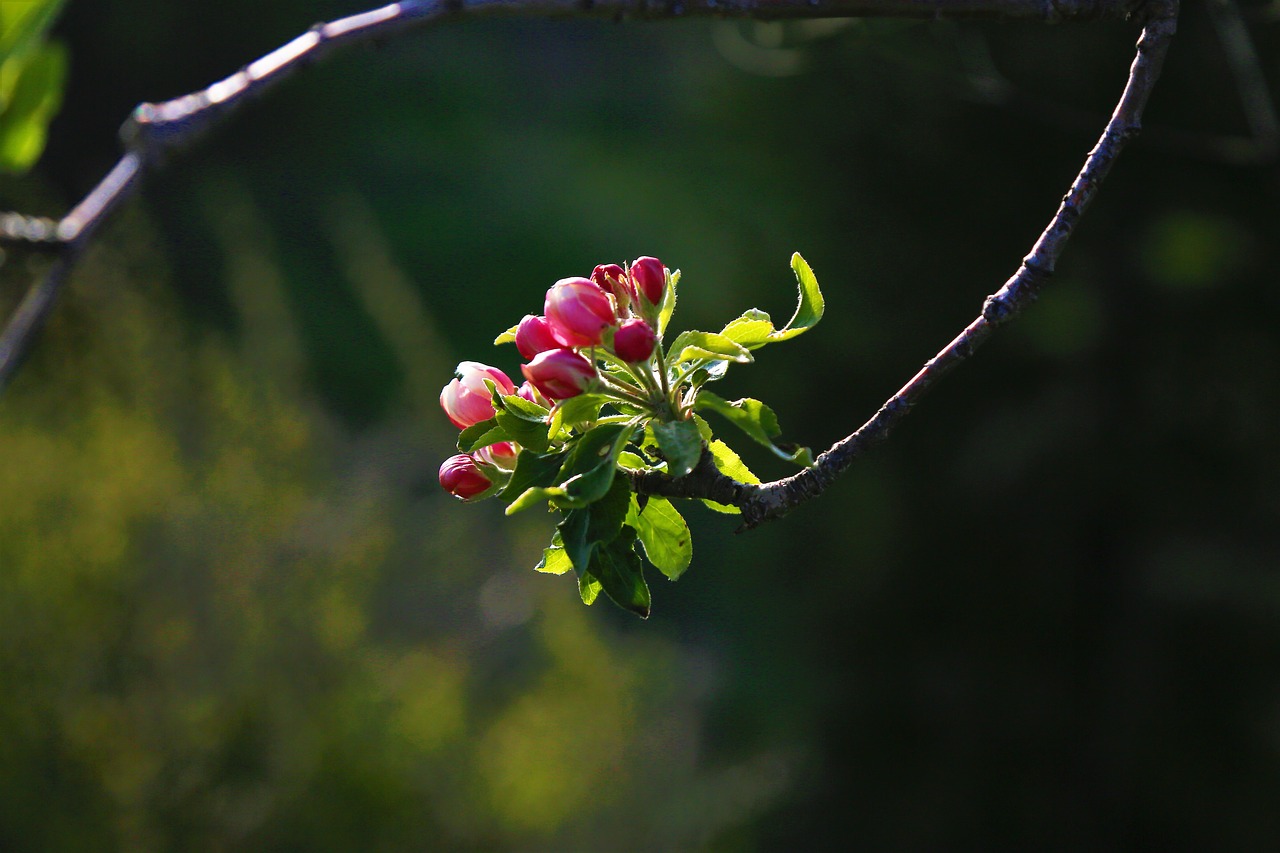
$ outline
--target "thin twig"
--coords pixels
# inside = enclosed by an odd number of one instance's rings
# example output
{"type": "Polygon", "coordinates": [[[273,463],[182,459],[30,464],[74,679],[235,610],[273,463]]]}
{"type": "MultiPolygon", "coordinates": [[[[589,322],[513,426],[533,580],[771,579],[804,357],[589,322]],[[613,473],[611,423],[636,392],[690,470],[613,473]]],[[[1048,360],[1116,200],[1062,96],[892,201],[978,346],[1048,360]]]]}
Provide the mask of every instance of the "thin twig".
{"type": "Polygon", "coordinates": [[[92,234],[135,193],[140,175],[160,164],[164,152],[178,149],[225,118],[234,108],[308,65],[347,45],[385,39],[410,28],[465,16],[512,15],[653,20],[693,17],[733,17],[765,20],[846,17],[886,17],[1022,19],[1049,23],[1131,17],[1144,0],[406,0],[315,27],[209,88],[158,104],[144,103],[136,108],[120,132],[127,151],[113,170],[71,213],[58,222],[11,213],[0,214],[0,241],[53,249],[59,256],[42,279],[35,281],[0,335],[0,391],[5,387],[34,342],[50,310],[92,234]]]}
{"type": "MultiPolygon", "coordinates": [[[[1051,273],[1073,229],[1127,142],[1140,131],[1142,113],[1156,82],[1176,28],[1177,0],[1151,3],[1124,91],[1102,134],[1052,219],[1016,272],[996,293],[987,298],[978,317],[926,364],[861,427],[820,455],[813,466],[785,479],[757,485],[735,483],[710,465],[702,464],[684,478],[673,479],[661,474],[635,475],[631,481],[638,492],[674,497],[708,498],[740,507],[743,517],[742,529],[750,529],[765,521],[782,516],[800,504],[820,494],[863,453],[882,442],[938,379],[969,357],[998,326],[1010,321],[1034,300],[1051,273]]],[[[704,450],[703,462],[710,457],[704,450]]]]}

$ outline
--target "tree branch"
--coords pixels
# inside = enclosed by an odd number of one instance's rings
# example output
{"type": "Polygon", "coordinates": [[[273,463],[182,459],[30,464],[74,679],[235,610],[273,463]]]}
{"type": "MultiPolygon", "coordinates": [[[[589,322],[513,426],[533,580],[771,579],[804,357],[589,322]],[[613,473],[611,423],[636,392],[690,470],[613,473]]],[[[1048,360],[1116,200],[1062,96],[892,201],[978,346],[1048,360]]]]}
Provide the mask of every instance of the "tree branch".
{"type": "Polygon", "coordinates": [[[781,515],[821,493],[863,453],[882,442],[937,380],[969,357],[997,327],[1013,319],[1036,298],[1041,287],[1053,273],[1059,257],[1080,218],[1127,142],[1140,131],[1142,114],[1158,77],[1176,28],[1177,0],[1151,3],[1124,90],[1100,138],[1049,223],[1014,275],[996,292],[985,300],[981,313],[881,407],[870,420],[817,458],[815,465],[785,479],[757,485],[734,483],[714,468],[706,451],[695,470],[679,481],[659,474],[632,477],[636,492],[675,497],[707,498],[736,505],[742,511],[744,531],[781,515]]]}
{"type": "Polygon", "coordinates": [[[136,192],[141,175],[159,164],[163,153],[180,147],[219,122],[244,101],[258,95],[304,66],[348,45],[388,38],[410,28],[463,17],[524,15],[651,20],[702,17],[782,19],[879,16],[884,17],[1021,19],[1048,22],[1128,18],[1139,10],[1144,0],[404,0],[387,6],[315,26],[302,35],[206,89],[157,104],[143,103],[135,109],[120,131],[127,152],[107,176],[67,216],[58,221],[12,213],[0,214],[0,244],[17,243],[50,249],[59,256],[41,280],[35,281],[0,335],[0,387],[2,391],[33,344],[53,304],[80,257],[91,235],[136,192]]]}

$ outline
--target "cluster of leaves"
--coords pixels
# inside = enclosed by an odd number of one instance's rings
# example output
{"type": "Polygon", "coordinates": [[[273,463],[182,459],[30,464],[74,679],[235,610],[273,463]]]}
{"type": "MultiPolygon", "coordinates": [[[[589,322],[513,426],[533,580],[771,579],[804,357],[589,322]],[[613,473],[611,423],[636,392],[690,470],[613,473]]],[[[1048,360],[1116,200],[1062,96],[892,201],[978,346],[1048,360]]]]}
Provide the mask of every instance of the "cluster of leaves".
{"type": "Polygon", "coordinates": [[[61,9],[64,0],[28,0],[28,2],[0,2],[0,172],[23,172],[32,165],[44,150],[48,125],[60,106],[67,67],[66,52],[61,45],[45,41],[48,31],[61,9]]]}
{"type": "MultiPolygon", "coordinates": [[[[779,442],[780,429],[774,411],[757,399],[725,400],[704,387],[723,377],[731,364],[752,363],[755,350],[798,336],[818,323],[824,311],[823,297],[810,267],[797,252],[790,261],[799,288],[799,304],[789,323],[778,329],[767,313],[752,308],[716,332],[684,331],[664,347],[663,338],[675,307],[679,272],[671,272],[657,319],[658,340],[654,355],[642,368],[654,371],[648,377],[599,348],[589,351],[602,377],[597,388],[547,407],[518,394],[504,394],[489,381],[494,417],[462,430],[457,448],[466,454],[506,441],[519,447],[512,471],[482,466],[494,485],[479,497],[498,496],[509,502],[508,515],[544,502],[562,516],[536,570],[560,575],[574,569],[583,603],[592,604],[601,592],[627,610],[647,618],[652,604],[640,554],[671,581],[688,569],[693,554],[689,526],[667,498],[634,494],[630,472],[661,472],[675,479],[690,474],[706,451],[720,472],[741,483],[760,483],[734,450],[715,436],[704,414],[718,416],[781,458],[803,466],[814,463],[809,450],[779,442]]],[[[496,344],[514,342],[517,326],[497,337],[496,344]]],[[[705,501],[715,511],[737,514],[738,508],[705,501]]]]}

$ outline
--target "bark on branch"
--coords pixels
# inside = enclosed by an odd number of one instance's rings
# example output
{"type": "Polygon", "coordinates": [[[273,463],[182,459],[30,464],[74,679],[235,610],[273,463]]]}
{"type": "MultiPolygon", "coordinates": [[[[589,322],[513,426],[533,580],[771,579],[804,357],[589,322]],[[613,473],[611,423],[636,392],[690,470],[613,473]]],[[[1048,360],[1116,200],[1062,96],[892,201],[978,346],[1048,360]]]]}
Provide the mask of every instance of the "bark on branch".
{"type": "Polygon", "coordinates": [[[864,424],[818,457],[814,466],[785,479],[757,485],[732,483],[709,463],[709,454],[704,451],[702,463],[686,477],[675,480],[658,474],[632,477],[637,492],[673,497],[708,498],[740,507],[744,531],[781,515],[821,493],[863,453],[882,442],[938,379],[969,357],[997,327],[1015,318],[1035,297],[1053,273],[1059,257],[1080,218],[1127,142],[1140,131],[1142,114],[1159,74],[1176,28],[1177,0],[1151,4],[1124,90],[1104,130],[1049,223],[1013,276],[984,302],[980,315],[929,361],[864,424]]]}
{"type": "Polygon", "coordinates": [[[159,164],[163,153],[182,147],[248,99],[257,96],[301,67],[348,45],[389,38],[411,28],[473,16],[546,16],[652,20],[704,17],[778,19],[841,17],[938,17],[1040,20],[1050,22],[1129,18],[1140,9],[1144,0],[406,0],[312,27],[307,32],[206,89],[157,104],[143,103],[135,109],[120,131],[127,152],[106,177],[67,215],[58,221],[14,213],[0,214],[0,244],[14,243],[45,247],[58,256],[44,276],[33,283],[0,334],[0,393],[34,343],[52,307],[93,233],[136,192],[142,175],[159,164]]]}
{"type": "Polygon", "coordinates": [[[60,221],[0,213],[0,241],[47,247],[58,256],[45,275],[34,283],[0,335],[0,390],[6,385],[35,340],[56,299],[94,232],[137,191],[142,175],[159,164],[161,155],[183,146],[227,116],[235,108],[306,65],[346,45],[386,38],[417,26],[480,15],[527,15],[652,20],[703,16],[772,19],[839,17],[941,17],[1039,20],[1048,23],[1142,16],[1145,22],[1125,89],[1099,140],[1048,225],[1014,275],[985,301],[981,313],[897,392],[866,423],[818,457],[815,466],[786,479],[758,485],[741,484],[719,473],[706,452],[693,472],[679,480],[653,473],[632,475],[633,487],[641,494],[714,500],[741,508],[744,530],[781,515],[823,491],[863,453],[881,442],[939,378],[969,357],[996,327],[1012,319],[1033,300],[1051,273],[1074,227],[1127,141],[1139,132],[1142,114],[1176,29],[1177,0],[660,0],[408,0],[320,25],[206,89],[158,104],[138,105],[121,130],[126,152],[106,177],[60,221]]]}

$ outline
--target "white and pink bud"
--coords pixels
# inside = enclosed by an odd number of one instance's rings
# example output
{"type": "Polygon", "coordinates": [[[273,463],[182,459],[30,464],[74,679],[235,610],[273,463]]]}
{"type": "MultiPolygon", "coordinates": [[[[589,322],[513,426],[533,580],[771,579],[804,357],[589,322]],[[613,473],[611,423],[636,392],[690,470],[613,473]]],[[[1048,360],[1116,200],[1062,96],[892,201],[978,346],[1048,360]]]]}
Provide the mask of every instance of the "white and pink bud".
{"type": "Polygon", "coordinates": [[[476,450],[473,455],[476,460],[508,472],[513,471],[519,451],[517,446],[510,442],[499,442],[476,450]]]}
{"type": "Polygon", "coordinates": [[[554,334],[551,326],[545,317],[532,315],[526,315],[518,325],[515,336],[515,344],[522,357],[526,359],[533,359],[538,353],[563,346],[554,334]]]}
{"type": "Polygon", "coordinates": [[[465,454],[459,454],[451,457],[442,464],[439,470],[439,482],[443,489],[450,494],[462,500],[469,500],[490,488],[491,482],[481,471],[472,457],[465,454]]]}
{"type": "Polygon", "coordinates": [[[441,407],[454,425],[461,430],[494,417],[491,393],[485,383],[485,378],[493,381],[500,393],[505,395],[515,393],[514,383],[500,370],[481,363],[468,361],[460,363],[455,372],[455,378],[443,388],[440,397],[441,407]]]}
{"type": "Polygon", "coordinates": [[[562,346],[571,347],[585,347],[601,344],[606,330],[617,323],[614,307],[607,293],[587,278],[576,277],[559,280],[547,293],[545,303],[545,315],[552,331],[562,346]]]}
{"type": "Polygon", "coordinates": [[[529,381],[525,380],[518,389],[516,393],[519,397],[549,409],[554,405],[544,396],[529,381]]]}
{"type": "Polygon", "coordinates": [[[522,373],[536,389],[552,402],[574,397],[590,389],[597,382],[598,376],[595,366],[583,356],[568,349],[559,349],[540,353],[528,364],[521,367],[522,373]]]}
{"type": "Polygon", "coordinates": [[[635,363],[647,361],[653,353],[656,342],[656,334],[651,326],[642,319],[634,318],[624,322],[614,334],[613,348],[618,357],[629,363],[635,363]]]}

